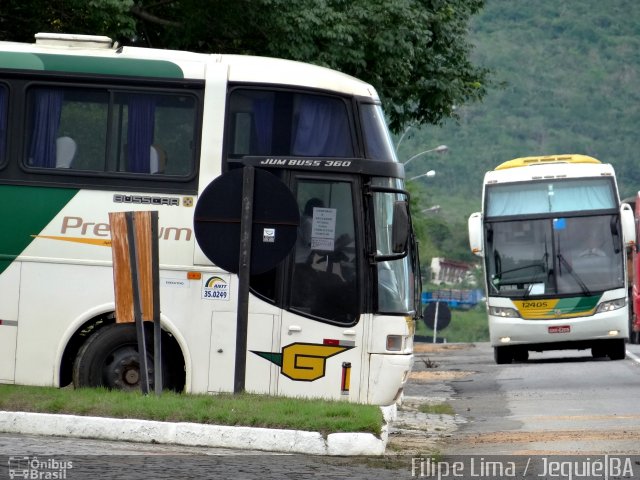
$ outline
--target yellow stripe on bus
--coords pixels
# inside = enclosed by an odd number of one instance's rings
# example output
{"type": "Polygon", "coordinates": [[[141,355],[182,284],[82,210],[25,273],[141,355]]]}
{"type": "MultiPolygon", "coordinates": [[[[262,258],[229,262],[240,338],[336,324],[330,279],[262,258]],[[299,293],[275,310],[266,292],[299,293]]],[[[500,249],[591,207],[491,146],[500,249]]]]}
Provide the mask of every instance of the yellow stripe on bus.
{"type": "Polygon", "coordinates": [[[590,156],[575,154],[571,154],[569,155],[541,156],[523,157],[507,161],[495,167],[495,170],[499,170],[540,164],[559,163],[587,163],[598,164],[602,162],[590,156]]]}
{"type": "Polygon", "coordinates": [[[91,239],[79,237],[50,236],[42,235],[32,235],[32,237],[37,238],[64,241],[85,244],[99,246],[111,247],[112,242],[111,239],[91,239]]]}

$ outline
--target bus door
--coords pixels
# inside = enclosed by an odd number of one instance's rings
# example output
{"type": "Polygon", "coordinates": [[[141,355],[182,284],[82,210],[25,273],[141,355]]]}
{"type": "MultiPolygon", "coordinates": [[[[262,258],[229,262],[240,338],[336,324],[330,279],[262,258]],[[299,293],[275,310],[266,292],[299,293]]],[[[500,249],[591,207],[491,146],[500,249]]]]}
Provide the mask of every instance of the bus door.
{"type": "Polygon", "coordinates": [[[359,256],[363,250],[360,244],[357,219],[362,211],[355,190],[355,181],[348,177],[320,178],[307,175],[295,178],[293,188],[301,214],[298,238],[286,269],[284,300],[280,337],[278,393],[287,396],[314,396],[330,398],[357,398],[361,377],[364,335],[363,322],[359,321],[362,310],[361,289],[358,272],[361,268],[359,256]]]}

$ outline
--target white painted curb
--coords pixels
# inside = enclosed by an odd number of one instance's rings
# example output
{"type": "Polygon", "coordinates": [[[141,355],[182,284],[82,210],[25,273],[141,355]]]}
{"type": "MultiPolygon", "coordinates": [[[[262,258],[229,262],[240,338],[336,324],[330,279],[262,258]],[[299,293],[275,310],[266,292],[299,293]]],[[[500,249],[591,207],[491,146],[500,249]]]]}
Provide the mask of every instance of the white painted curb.
{"type": "MultiPolygon", "coordinates": [[[[380,455],[384,454],[388,437],[388,426],[384,425],[381,439],[369,433],[339,433],[329,434],[326,439],[318,432],[246,427],[238,427],[189,423],[176,423],[129,419],[121,419],[67,415],[0,411],[0,432],[37,435],[56,436],[181,445],[269,451],[275,452],[349,456],[354,455],[380,455]]],[[[394,415],[392,407],[383,407],[384,420],[394,415]]]]}

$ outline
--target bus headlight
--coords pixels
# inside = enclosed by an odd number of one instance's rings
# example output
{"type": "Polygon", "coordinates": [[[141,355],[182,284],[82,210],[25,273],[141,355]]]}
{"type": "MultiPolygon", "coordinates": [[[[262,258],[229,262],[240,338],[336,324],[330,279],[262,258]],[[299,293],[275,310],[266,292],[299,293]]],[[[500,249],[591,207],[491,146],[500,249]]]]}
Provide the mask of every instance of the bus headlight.
{"type": "Polygon", "coordinates": [[[495,316],[506,318],[519,318],[520,316],[519,312],[516,309],[507,307],[489,307],[489,314],[495,316]]]}
{"type": "Polygon", "coordinates": [[[615,310],[622,308],[626,305],[626,298],[621,298],[613,300],[610,301],[606,301],[600,304],[597,309],[595,313],[600,313],[607,312],[615,310]]]}

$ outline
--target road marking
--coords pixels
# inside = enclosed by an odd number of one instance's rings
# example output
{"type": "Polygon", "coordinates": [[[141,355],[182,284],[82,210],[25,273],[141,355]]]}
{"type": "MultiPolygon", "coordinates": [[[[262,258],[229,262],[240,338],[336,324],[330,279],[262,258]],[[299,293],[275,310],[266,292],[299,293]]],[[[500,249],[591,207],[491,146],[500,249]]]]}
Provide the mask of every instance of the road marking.
{"type": "Polygon", "coordinates": [[[627,356],[629,356],[635,362],[640,364],[640,357],[639,357],[636,355],[627,350],[626,352],[627,356]]]}

